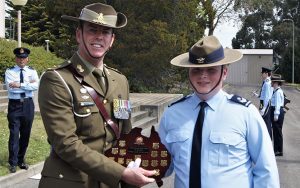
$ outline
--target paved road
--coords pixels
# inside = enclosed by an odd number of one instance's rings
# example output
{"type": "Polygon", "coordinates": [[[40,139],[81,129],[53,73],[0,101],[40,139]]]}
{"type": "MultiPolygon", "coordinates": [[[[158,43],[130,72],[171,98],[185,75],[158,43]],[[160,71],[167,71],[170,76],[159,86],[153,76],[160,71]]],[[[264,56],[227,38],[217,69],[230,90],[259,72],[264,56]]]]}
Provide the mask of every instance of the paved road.
{"type": "MultiPolygon", "coordinates": [[[[280,180],[281,184],[281,188],[295,188],[300,187],[300,145],[300,92],[294,89],[285,88],[285,92],[292,101],[292,103],[288,105],[290,109],[286,114],[283,130],[284,138],[284,156],[280,157],[277,157],[277,162],[279,170],[280,180]]],[[[251,97],[251,92],[255,89],[247,87],[240,87],[239,89],[233,88],[228,89],[233,93],[239,94],[253,101],[258,100],[251,97]]],[[[38,184],[38,180],[26,179],[26,180],[17,184],[12,187],[14,188],[37,188],[38,184]]],[[[161,188],[169,188],[173,187],[172,185],[173,177],[171,177],[166,179],[164,184],[161,188]]],[[[157,188],[156,184],[152,184],[144,187],[145,188],[157,188]]]]}

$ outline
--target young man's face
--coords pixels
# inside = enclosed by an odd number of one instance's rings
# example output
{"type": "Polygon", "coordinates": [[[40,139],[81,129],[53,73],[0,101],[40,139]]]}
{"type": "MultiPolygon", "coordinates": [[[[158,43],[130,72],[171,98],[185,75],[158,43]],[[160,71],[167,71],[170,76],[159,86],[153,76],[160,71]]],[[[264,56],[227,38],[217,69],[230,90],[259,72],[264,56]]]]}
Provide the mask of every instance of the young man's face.
{"type": "Polygon", "coordinates": [[[197,91],[197,92],[201,94],[202,93],[204,94],[210,92],[217,84],[217,87],[208,95],[212,94],[213,95],[219,91],[222,87],[223,82],[226,78],[227,74],[227,66],[223,66],[223,72],[222,77],[221,75],[222,67],[222,66],[213,66],[215,67],[197,68],[190,68],[189,71],[189,77],[191,82],[197,91]],[[221,79],[219,84],[218,84],[220,77],[222,78],[221,79]]]}
{"type": "Polygon", "coordinates": [[[262,72],[262,78],[264,79],[268,77],[268,73],[266,72],[262,72]]]}
{"type": "Polygon", "coordinates": [[[85,60],[90,61],[94,61],[98,59],[103,58],[106,52],[112,45],[113,44],[115,35],[114,36],[112,28],[102,26],[95,24],[94,24],[87,22],[83,22],[82,27],[82,28],[77,29],[76,34],[76,38],[79,45],[79,52],[80,54],[85,60]]]}
{"type": "Polygon", "coordinates": [[[29,58],[28,57],[24,58],[16,57],[15,58],[16,63],[19,67],[24,68],[28,62],[29,58]]]}

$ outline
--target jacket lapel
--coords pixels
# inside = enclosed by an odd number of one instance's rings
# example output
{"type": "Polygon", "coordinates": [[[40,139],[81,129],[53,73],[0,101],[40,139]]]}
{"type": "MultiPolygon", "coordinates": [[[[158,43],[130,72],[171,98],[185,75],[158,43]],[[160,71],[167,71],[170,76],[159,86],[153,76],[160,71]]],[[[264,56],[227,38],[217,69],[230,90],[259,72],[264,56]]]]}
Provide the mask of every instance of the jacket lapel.
{"type": "Polygon", "coordinates": [[[108,98],[108,96],[112,95],[112,94],[116,87],[116,80],[114,76],[112,76],[114,75],[110,73],[109,69],[107,69],[104,65],[104,70],[106,75],[107,81],[107,91],[105,97],[108,98]]]}

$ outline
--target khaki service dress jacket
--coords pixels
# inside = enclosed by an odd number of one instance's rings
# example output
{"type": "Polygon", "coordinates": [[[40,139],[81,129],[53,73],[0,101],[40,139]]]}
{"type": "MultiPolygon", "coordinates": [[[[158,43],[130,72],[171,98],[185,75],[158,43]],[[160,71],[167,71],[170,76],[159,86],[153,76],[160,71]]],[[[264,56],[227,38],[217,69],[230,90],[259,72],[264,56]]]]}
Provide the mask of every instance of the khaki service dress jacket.
{"type": "Polygon", "coordinates": [[[55,69],[48,70],[41,76],[38,98],[41,115],[48,137],[48,141],[51,146],[51,151],[49,156],[46,160],[42,172],[42,178],[39,185],[40,188],[104,188],[109,187],[116,188],[120,186],[119,184],[124,167],[103,155],[104,151],[111,148],[116,139],[112,130],[106,123],[102,117],[94,101],[70,71],[68,66],[72,66],[83,79],[83,82],[90,86],[106,100],[105,107],[112,120],[118,124],[119,128],[122,133],[129,132],[131,128],[130,118],[126,120],[116,119],[113,115],[113,99],[118,99],[129,100],[129,88],[127,78],[116,70],[105,66],[104,67],[108,83],[106,95],[102,90],[99,84],[93,74],[82,61],[76,52],[71,59],[55,69]]]}

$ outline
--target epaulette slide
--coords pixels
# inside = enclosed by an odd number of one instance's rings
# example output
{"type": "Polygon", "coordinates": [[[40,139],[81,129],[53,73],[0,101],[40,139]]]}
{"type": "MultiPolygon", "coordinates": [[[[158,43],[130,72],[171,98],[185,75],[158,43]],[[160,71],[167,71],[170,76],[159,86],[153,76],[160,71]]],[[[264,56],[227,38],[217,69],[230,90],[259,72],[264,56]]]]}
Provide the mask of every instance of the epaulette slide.
{"type": "Polygon", "coordinates": [[[121,72],[117,69],[110,67],[105,64],[104,63],[105,68],[112,70],[118,73],[122,74],[122,72],[121,72]]]}
{"type": "Polygon", "coordinates": [[[229,99],[232,101],[239,104],[243,105],[247,107],[251,104],[251,101],[248,100],[244,98],[237,95],[231,95],[233,96],[229,99]]]}
{"type": "Polygon", "coordinates": [[[47,70],[51,70],[49,71],[54,70],[55,70],[63,68],[68,66],[72,63],[70,62],[72,61],[68,60],[66,61],[65,61],[57,66],[58,65],[54,65],[54,66],[47,69],[47,70]]]}

